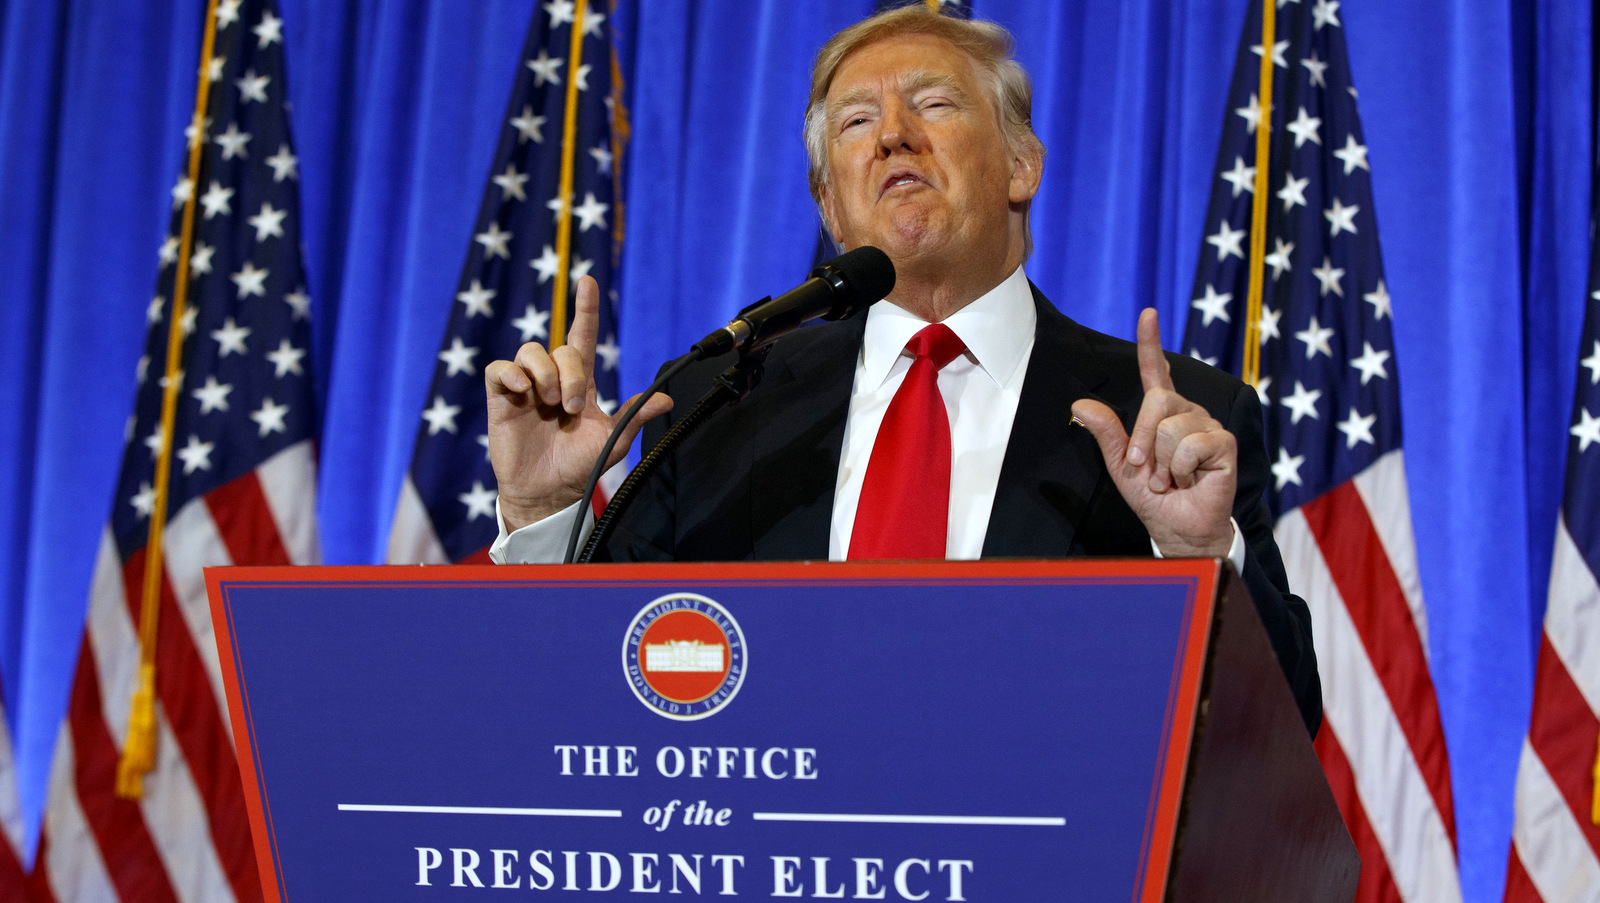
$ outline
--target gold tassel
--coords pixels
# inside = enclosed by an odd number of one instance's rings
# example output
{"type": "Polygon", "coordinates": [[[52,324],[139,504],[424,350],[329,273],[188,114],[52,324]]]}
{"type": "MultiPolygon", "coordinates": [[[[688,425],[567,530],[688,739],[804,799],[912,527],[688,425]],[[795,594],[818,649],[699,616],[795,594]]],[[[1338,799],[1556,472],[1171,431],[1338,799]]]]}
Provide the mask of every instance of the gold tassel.
{"type": "Polygon", "coordinates": [[[154,690],[155,668],[153,664],[140,664],[138,687],[132,697],[127,738],[118,767],[116,793],[121,798],[138,800],[143,796],[143,776],[155,766],[156,738],[155,695],[154,690]]]}
{"type": "Polygon", "coordinates": [[[1593,780],[1591,810],[1591,820],[1593,824],[1600,825],[1600,743],[1597,743],[1596,759],[1592,776],[1593,780]]]}

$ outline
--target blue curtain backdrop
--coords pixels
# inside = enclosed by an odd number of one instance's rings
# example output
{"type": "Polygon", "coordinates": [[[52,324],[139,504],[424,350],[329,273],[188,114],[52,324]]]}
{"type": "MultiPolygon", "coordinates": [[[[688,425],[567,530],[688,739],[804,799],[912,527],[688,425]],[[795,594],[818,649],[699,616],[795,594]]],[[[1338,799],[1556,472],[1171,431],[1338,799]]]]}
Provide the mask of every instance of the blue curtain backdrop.
{"type": "MultiPolygon", "coordinates": [[[[1593,133],[1591,8],[1587,0],[1349,0],[1341,6],[1366,129],[1397,333],[1414,516],[1429,617],[1428,639],[1453,769],[1465,890],[1473,902],[1500,899],[1511,819],[1514,770],[1527,715],[1562,469],[1588,255],[1593,133]]],[[[28,818],[35,827],[85,612],[89,566],[109,507],[166,217],[193,94],[201,0],[0,2],[0,580],[0,674],[28,818]]],[[[282,0],[303,201],[323,425],[321,507],[326,559],[332,563],[378,563],[469,234],[534,0],[282,0]]],[[[812,259],[816,222],[806,190],[799,130],[810,58],[827,35],[870,11],[872,0],[623,0],[613,12],[633,116],[621,309],[625,391],[636,391],[658,365],[750,301],[796,283],[812,259]]],[[[1168,346],[1176,348],[1188,303],[1231,65],[1246,0],[976,0],[977,10],[1021,34],[1020,55],[1036,80],[1036,123],[1048,150],[1029,274],[1067,313],[1096,328],[1127,336],[1141,306],[1160,309],[1168,346]]]]}

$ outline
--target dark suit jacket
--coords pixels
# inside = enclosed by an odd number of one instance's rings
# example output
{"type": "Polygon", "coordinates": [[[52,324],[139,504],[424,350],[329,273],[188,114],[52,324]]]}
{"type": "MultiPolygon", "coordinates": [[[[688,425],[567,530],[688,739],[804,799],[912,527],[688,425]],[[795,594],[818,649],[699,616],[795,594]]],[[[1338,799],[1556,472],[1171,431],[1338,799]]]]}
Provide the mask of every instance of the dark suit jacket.
{"type": "MultiPolygon", "coordinates": [[[[803,329],[773,345],[763,380],[744,401],[719,413],[690,436],[643,489],[598,557],[614,560],[822,560],[828,557],[831,513],[848,407],[866,316],[803,329]]],[[[1143,394],[1134,344],[1081,327],[1058,311],[1034,288],[1038,317],[1036,338],[1003,464],[983,549],[983,557],[1150,556],[1149,534],[1116,490],[1092,434],[1070,422],[1070,405],[1081,396],[1104,400],[1132,428],[1143,394]]],[[[1248,545],[1243,575],[1307,725],[1314,734],[1321,717],[1321,698],[1307,605],[1290,592],[1263,495],[1269,475],[1257,392],[1231,376],[1187,357],[1168,353],[1175,387],[1235,433],[1239,448],[1238,487],[1233,515],[1248,545]]],[[[733,360],[732,355],[691,366],[667,385],[678,415],[684,414],[733,360]]],[[[646,427],[644,448],[650,448],[670,425],[664,417],[646,427]]]]}

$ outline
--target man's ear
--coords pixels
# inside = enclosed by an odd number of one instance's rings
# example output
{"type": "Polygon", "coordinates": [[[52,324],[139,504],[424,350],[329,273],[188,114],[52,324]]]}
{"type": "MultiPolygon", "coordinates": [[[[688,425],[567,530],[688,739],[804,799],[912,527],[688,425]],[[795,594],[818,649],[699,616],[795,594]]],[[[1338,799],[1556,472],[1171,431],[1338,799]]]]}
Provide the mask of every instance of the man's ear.
{"type": "Polygon", "coordinates": [[[837,220],[834,214],[833,200],[827,184],[825,183],[819,188],[818,207],[822,220],[822,224],[832,238],[836,246],[842,247],[843,243],[842,237],[836,226],[837,220]]]}
{"type": "Polygon", "coordinates": [[[1038,140],[1024,143],[1013,158],[1012,169],[1008,192],[1008,200],[1013,204],[1022,204],[1031,201],[1037,192],[1042,179],[1043,149],[1038,140]]]}

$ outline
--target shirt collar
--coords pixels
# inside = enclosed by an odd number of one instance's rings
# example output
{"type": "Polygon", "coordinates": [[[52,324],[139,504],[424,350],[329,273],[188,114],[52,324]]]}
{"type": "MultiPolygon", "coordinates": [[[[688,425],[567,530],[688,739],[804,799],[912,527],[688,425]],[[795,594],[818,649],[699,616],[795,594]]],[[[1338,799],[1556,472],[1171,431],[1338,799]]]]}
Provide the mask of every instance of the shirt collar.
{"type": "MultiPolygon", "coordinates": [[[[1020,267],[993,289],[943,321],[966,345],[968,355],[978,367],[999,385],[1004,385],[1014,372],[1034,337],[1037,315],[1028,280],[1020,267]]],[[[909,340],[929,323],[887,300],[870,308],[865,328],[862,355],[864,387],[878,387],[886,380],[909,340]]]]}

